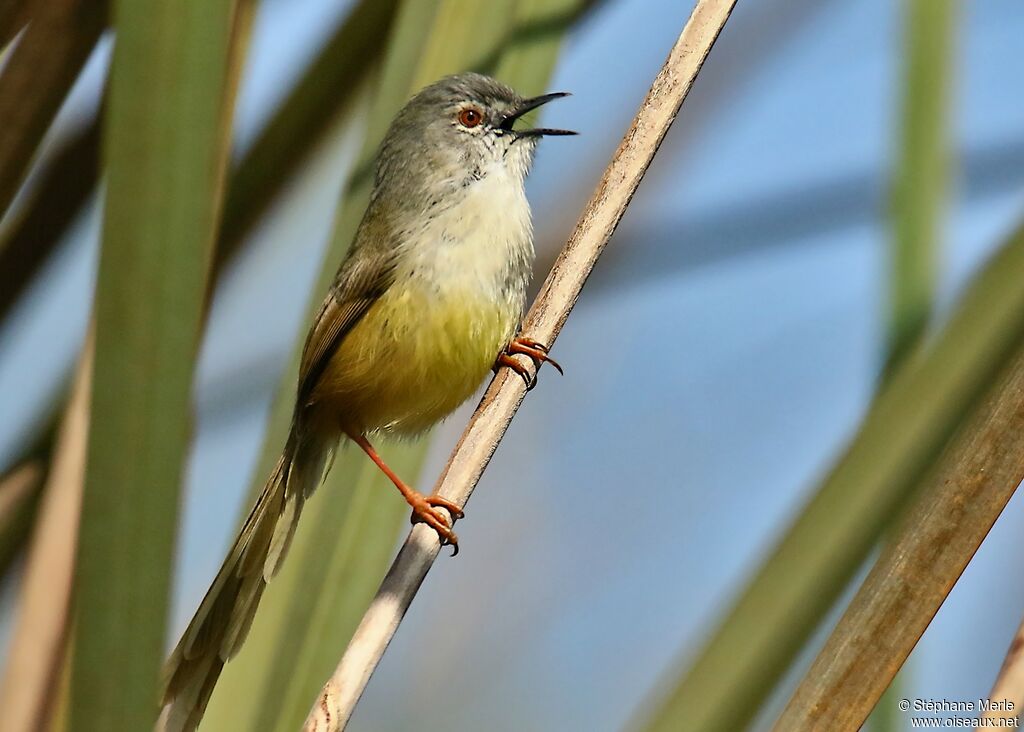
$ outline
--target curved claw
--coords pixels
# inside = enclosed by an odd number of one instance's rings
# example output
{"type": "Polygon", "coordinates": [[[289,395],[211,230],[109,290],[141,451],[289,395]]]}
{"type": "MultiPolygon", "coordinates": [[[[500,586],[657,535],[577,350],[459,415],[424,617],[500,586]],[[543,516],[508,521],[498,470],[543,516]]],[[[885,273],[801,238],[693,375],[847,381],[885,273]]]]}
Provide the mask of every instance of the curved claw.
{"type": "Polygon", "coordinates": [[[549,363],[562,375],[564,375],[564,371],[561,365],[555,360],[549,356],[549,347],[535,339],[519,337],[512,340],[507,350],[511,354],[523,354],[528,356],[536,362],[538,367],[544,363],[549,363]]]}
{"type": "Polygon", "coordinates": [[[533,390],[537,383],[537,378],[530,370],[521,364],[507,353],[501,353],[496,360],[496,369],[501,367],[506,366],[519,375],[523,380],[526,386],[527,391],[533,390]]]}
{"type": "Polygon", "coordinates": [[[462,519],[465,515],[464,511],[458,504],[435,493],[426,497],[425,500],[430,506],[445,508],[455,520],[462,519]]]}
{"type": "Polygon", "coordinates": [[[464,516],[464,512],[458,505],[437,495],[432,495],[427,497],[420,497],[419,501],[411,502],[412,508],[411,523],[425,523],[437,532],[442,546],[449,545],[453,548],[452,556],[457,555],[459,550],[458,539],[447,517],[437,509],[442,507],[452,515],[452,522],[464,516]]]}
{"type": "Polygon", "coordinates": [[[542,363],[550,363],[560,375],[565,376],[560,363],[548,355],[548,349],[539,344],[535,345],[527,345],[532,342],[516,341],[512,341],[509,345],[508,352],[512,354],[521,353],[533,359],[540,369],[542,363]]]}
{"type": "Polygon", "coordinates": [[[560,374],[564,375],[564,371],[560,364],[548,355],[549,348],[540,342],[530,338],[518,337],[512,340],[496,360],[495,367],[495,373],[501,366],[507,366],[518,374],[525,382],[527,391],[533,390],[537,383],[537,372],[544,363],[550,363],[560,374]],[[532,372],[513,357],[515,355],[527,355],[534,363],[536,369],[532,372]]]}

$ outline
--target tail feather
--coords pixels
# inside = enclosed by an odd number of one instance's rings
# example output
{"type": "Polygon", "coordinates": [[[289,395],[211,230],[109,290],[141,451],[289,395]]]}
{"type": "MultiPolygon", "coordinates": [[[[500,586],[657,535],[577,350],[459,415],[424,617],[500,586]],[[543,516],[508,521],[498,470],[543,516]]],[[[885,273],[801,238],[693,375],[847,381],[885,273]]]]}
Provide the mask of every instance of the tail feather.
{"type": "Polygon", "coordinates": [[[170,707],[161,718],[163,732],[191,732],[197,728],[225,662],[237,654],[250,629],[266,584],[277,571],[291,543],[304,502],[319,483],[330,449],[318,443],[300,440],[293,430],[285,449],[191,622],[165,665],[162,704],[170,707]]]}
{"type": "Polygon", "coordinates": [[[298,522],[298,517],[303,507],[305,500],[305,495],[300,492],[295,492],[286,499],[281,511],[280,520],[272,537],[260,570],[265,581],[269,582],[276,574],[285,555],[290,547],[298,522]]]}

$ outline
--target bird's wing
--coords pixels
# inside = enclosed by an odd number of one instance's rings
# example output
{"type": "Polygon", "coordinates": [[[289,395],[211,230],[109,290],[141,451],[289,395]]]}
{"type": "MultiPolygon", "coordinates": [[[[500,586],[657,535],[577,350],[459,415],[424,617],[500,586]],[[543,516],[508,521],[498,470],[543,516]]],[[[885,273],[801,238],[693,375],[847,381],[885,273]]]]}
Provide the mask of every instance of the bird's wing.
{"type": "Polygon", "coordinates": [[[298,390],[298,407],[305,403],[334,353],[346,335],[365,314],[373,303],[389,288],[394,279],[395,261],[393,251],[387,253],[361,254],[358,250],[342,265],[335,282],[320,308],[305,342],[300,366],[298,390]]]}

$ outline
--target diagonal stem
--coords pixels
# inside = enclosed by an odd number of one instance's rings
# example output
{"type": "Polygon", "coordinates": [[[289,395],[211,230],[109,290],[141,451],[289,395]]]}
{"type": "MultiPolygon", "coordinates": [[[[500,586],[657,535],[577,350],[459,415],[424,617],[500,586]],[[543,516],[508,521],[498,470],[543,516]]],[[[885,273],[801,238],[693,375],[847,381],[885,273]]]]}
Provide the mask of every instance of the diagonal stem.
{"type": "MultiPolygon", "coordinates": [[[[550,345],[563,326],[592,269],[612,235],[714,43],[735,5],[735,0],[700,0],[621,142],[567,244],[561,252],[524,322],[523,331],[537,341],[550,345]]],[[[304,725],[305,732],[336,732],[344,728],[369,679],[441,548],[436,532],[420,524],[412,529],[334,672],[319,695],[304,725]]],[[[526,394],[524,381],[508,370],[501,370],[486,392],[435,487],[435,493],[464,506],[526,394]]],[[[530,368],[536,368],[527,358],[518,357],[530,368]]]]}

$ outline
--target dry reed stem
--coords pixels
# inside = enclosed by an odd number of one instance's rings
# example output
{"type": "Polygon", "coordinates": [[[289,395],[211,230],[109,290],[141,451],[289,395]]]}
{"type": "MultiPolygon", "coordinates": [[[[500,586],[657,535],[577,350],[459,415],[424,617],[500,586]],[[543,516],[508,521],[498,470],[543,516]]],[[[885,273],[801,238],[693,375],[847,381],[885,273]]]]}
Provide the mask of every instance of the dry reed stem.
{"type": "MultiPolygon", "coordinates": [[[[736,0],[699,0],[674,47],[620,144],[570,238],[554,264],[522,327],[524,335],[550,345],[561,329],[593,267],[618,224],[708,54],[732,10],[736,0]]],[[[335,670],[318,697],[305,722],[304,732],[337,732],[345,727],[361,694],[440,549],[436,532],[421,524],[412,529],[335,670]]],[[[526,394],[522,379],[505,368],[493,380],[463,434],[434,490],[460,506],[464,506],[526,394]]],[[[531,362],[519,355],[523,365],[532,368],[531,362]]]]}
{"type": "Polygon", "coordinates": [[[38,521],[34,531],[16,616],[12,645],[0,687],[0,728],[8,732],[30,732],[46,728],[46,721],[52,709],[53,689],[59,680],[67,634],[79,520],[85,468],[93,349],[91,336],[83,349],[72,392],[56,443],[54,457],[44,490],[38,521]]]}

